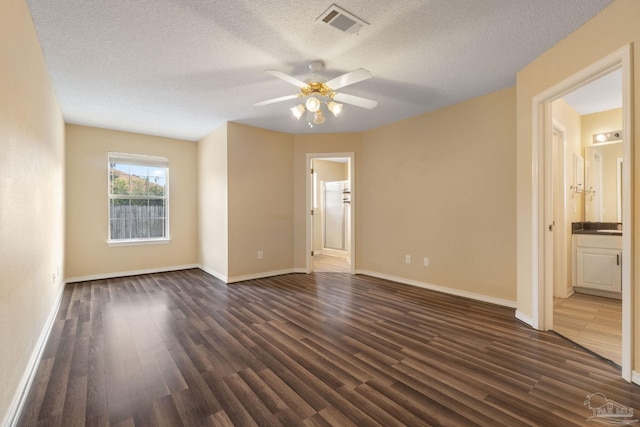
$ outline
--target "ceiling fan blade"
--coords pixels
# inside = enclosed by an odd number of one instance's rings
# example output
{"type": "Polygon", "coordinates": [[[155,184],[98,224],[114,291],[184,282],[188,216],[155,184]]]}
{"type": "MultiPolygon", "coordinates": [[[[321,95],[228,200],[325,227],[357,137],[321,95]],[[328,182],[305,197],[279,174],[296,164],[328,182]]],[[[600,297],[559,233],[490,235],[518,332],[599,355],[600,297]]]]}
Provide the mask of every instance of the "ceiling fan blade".
{"type": "Polygon", "coordinates": [[[338,93],[333,96],[333,100],[336,101],[345,103],[349,104],[368,109],[372,109],[377,106],[378,102],[373,100],[352,95],[342,93],[338,93]]]}
{"type": "Polygon", "coordinates": [[[278,70],[265,70],[265,72],[275,77],[288,82],[300,88],[306,87],[308,83],[306,83],[278,70]]]}
{"type": "Polygon", "coordinates": [[[365,80],[369,79],[373,77],[371,73],[367,69],[359,68],[330,80],[324,84],[334,90],[365,80]]]}
{"type": "Polygon", "coordinates": [[[293,95],[288,95],[268,100],[260,102],[253,104],[255,106],[262,106],[271,104],[279,102],[297,98],[300,97],[300,94],[297,94],[293,95]]]}

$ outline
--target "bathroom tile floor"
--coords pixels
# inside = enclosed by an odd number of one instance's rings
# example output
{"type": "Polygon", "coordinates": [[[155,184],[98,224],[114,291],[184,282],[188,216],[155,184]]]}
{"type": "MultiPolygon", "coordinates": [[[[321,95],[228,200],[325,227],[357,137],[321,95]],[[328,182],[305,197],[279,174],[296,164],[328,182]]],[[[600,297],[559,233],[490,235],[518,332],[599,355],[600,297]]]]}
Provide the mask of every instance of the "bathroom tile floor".
{"type": "Polygon", "coordinates": [[[576,343],[621,366],[621,326],[622,322],[621,309],[621,300],[576,293],[565,299],[554,298],[554,307],[553,330],[576,343]]]}

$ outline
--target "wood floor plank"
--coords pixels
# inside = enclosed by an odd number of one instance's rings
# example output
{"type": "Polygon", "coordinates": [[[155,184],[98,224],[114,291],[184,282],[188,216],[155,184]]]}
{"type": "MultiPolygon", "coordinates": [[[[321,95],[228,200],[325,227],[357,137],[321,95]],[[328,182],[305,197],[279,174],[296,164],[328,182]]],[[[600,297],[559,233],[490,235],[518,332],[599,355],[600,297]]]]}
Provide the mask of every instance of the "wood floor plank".
{"type": "Polygon", "coordinates": [[[479,425],[486,425],[494,422],[498,422],[504,425],[518,426],[518,424],[514,418],[506,416],[498,411],[493,411],[486,407],[483,401],[486,396],[478,395],[470,395],[463,391],[441,383],[433,378],[422,374],[421,372],[401,363],[393,367],[399,372],[398,376],[401,381],[408,386],[425,397],[434,401],[446,408],[454,408],[470,421],[479,425]]]}
{"type": "MultiPolygon", "coordinates": [[[[59,340],[58,351],[54,360],[47,386],[45,394],[40,407],[39,419],[46,419],[61,415],[65,401],[73,353],[73,345],[75,337],[69,332],[63,332],[59,340]]],[[[75,328],[76,323],[71,320],[64,320],[65,325],[62,329],[63,331],[75,328]]]]}
{"type": "Polygon", "coordinates": [[[205,375],[205,380],[216,398],[221,404],[225,408],[225,412],[234,425],[241,426],[259,426],[238,398],[227,385],[223,379],[205,375]]]}
{"type": "Polygon", "coordinates": [[[622,340],[621,336],[622,324],[622,305],[621,300],[617,299],[584,294],[575,293],[566,299],[554,298],[554,310],[553,319],[554,331],[591,350],[603,357],[621,366],[622,340]]]}
{"type": "MultiPolygon", "coordinates": [[[[640,388],[622,381],[618,368],[553,333],[536,331],[517,321],[512,309],[408,286],[376,278],[338,273],[291,274],[227,285],[200,270],[188,270],[68,284],[19,423],[20,426],[278,426],[326,426],[345,425],[370,426],[567,426],[590,425],[591,411],[582,404],[589,394],[599,392],[629,408],[640,409],[640,388]]],[[[590,326],[585,321],[586,337],[604,343],[610,331],[604,326],[590,326]]],[[[616,320],[614,304],[588,305],[604,319],[616,320]]]]}
{"type": "Polygon", "coordinates": [[[279,397],[296,415],[299,419],[305,419],[317,413],[317,411],[279,377],[273,371],[266,369],[257,373],[260,377],[279,397]]]}
{"type": "Polygon", "coordinates": [[[65,401],[61,418],[66,426],[72,427],[77,426],[84,426],[85,422],[86,410],[87,386],[87,376],[76,376],[74,377],[70,377],[66,393],[65,401]]]}
{"type": "Polygon", "coordinates": [[[269,387],[252,369],[247,369],[239,372],[238,374],[247,385],[263,404],[274,414],[288,410],[288,405],[278,396],[276,392],[269,387]]]}
{"type": "Polygon", "coordinates": [[[104,360],[104,349],[103,336],[101,335],[91,336],[89,341],[88,368],[86,410],[86,421],[88,425],[108,425],[109,411],[107,397],[106,372],[106,368],[104,360]]]}
{"type": "Polygon", "coordinates": [[[182,426],[183,424],[182,420],[171,395],[169,395],[153,401],[154,417],[159,427],[173,427],[182,426]]]}
{"type": "Polygon", "coordinates": [[[35,378],[34,383],[31,388],[31,393],[30,398],[31,404],[25,407],[22,414],[22,418],[24,425],[36,425],[37,423],[42,404],[47,388],[54,362],[53,358],[41,359],[35,378]]]}
{"type": "Polygon", "coordinates": [[[263,426],[268,425],[273,426],[280,425],[280,422],[268,408],[253,391],[243,380],[237,373],[224,378],[226,384],[251,415],[251,416],[258,426],[263,426]]]}
{"type": "Polygon", "coordinates": [[[410,426],[424,426],[429,425],[426,420],[420,418],[411,412],[406,410],[403,406],[399,405],[393,400],[377,390],[369,384],[363,384],[354,390],[361,395],[372,404],[389,414],[394,418],[398,419],[403,425],[410,426]]]}

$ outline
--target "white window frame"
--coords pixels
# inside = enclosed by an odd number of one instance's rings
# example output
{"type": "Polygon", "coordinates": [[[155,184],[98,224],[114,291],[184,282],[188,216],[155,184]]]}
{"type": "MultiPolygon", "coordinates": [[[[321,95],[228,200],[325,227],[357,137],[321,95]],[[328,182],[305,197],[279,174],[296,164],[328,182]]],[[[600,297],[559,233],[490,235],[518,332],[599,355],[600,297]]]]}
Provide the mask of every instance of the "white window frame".
{"type": "Polygon", "coordinates": [[[170,203],[169,188],[169,160],[164,157],[146,155],[115,152],[108,152],[107,161],[107,209],[108,227],[107,244],[110,246],[127,246],[157,244],[165,244],[170,242],[169,203],[170,203]],[[137,199],[141,200],[158,199],[164,200],[165,212],[165,237],[158,237],[127,239],[111,239],[111,199],[137,199]],[[117,163],[138,166],[164,168],[166,181],[165,191],[163,197],[154,197],[135,195],[115,195],[111,193],[111,188],[110,167],[111,163],[117,163]]]}

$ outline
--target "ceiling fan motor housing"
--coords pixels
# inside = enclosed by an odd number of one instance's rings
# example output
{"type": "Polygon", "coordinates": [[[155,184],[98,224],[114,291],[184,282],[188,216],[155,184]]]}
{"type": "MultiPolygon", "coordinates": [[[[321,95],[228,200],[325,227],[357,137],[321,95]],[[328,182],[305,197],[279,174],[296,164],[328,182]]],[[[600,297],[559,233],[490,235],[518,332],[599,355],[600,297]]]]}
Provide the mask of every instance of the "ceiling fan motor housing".
{"type": "Polygon", "coordinates": [[[330,97],[333,93],[332,89],[327,86],[323,83],[319,82],[309,82],[306,87],[301,88],[301,92],[306,96],[313,94],[318,94],[322,96],[330,97]]]}

